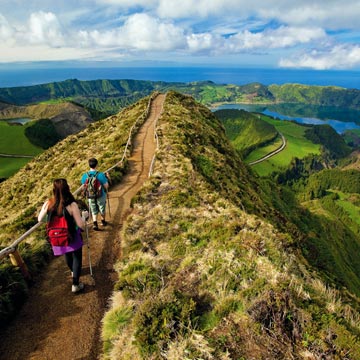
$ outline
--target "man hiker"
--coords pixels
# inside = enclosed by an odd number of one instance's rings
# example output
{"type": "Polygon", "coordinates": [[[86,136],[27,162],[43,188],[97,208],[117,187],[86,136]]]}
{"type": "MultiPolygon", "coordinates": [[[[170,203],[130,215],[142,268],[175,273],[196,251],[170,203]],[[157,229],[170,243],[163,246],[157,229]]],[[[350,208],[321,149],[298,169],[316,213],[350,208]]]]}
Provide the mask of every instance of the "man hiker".
{"type": "Polygon", "coordinates": [[[93,230],[99,230],[98,226],[97,217],[99,212],[101,217],[101,222],[104,227],[108,224],[105,219],[106,203],[106,196],[109,186],[108,180],[105,174],[96,170],[98,162],[96,158],[92,158],[88,161],[90,169],[88,172],[84,173],[81,179],[81,182],[83,186],[84,194],[87,198],[89,203],[89,207],[93,222],[93,230]]]}

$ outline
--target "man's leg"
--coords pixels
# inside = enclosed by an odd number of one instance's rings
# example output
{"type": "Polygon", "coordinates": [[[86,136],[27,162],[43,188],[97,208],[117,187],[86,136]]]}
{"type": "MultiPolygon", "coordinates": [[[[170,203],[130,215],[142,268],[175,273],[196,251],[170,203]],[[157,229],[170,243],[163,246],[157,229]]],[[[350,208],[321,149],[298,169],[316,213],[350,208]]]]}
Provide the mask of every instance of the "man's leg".
{"type": "Polygon", "coordinates": [[[97,200],[95,199],[89,199],[89,209],[90,209],[93,222],[93,228],[94,230],[98,230],[98,226],[97,219],[98,211],[97,200]]]}
{"type": "Polygon", "coordinates": [[[97,203],[101,218],[101,221],[103,226],[107,225],[107,223],[105,219],[106,213],[106,195],[105,195],[98,199],[97,203]]]}

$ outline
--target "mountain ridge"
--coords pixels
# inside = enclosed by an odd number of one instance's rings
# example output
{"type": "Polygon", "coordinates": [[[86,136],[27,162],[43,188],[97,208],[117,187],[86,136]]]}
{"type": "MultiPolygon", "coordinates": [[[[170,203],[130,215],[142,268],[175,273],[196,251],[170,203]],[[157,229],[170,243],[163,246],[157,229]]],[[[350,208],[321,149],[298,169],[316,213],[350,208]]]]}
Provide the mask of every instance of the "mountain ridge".
{"type": "MultiPolygon", "coordinates": [[[[117,80],[110,80],[106,79],[83,81],[75,79],[70,79],[63,81],[30,86],[7,88],[0,88],[0,101],[20,105],[30,104],[53,99],[62,99],[71,98],[76,102],[87,102],[87,106],[95,108],[94,104],[89,103],[90,99],[98,98],[105,102],[110,100],[123,99],[119,104],[127,106],[126,99],[136,101],[154,91],[162,91],[173,90],[191,95],[200,102],[208,106],[217,103],[253,103],[258,104],[265,103],[304,103],[316,105],[345,107],[355,109],[360,109],[360,89],[349,89],[336,86],[324,86],[295,84],[271,85],[267,86],[257,82],[242,85],[226,84],[217,84],[210,81],[197,81],[188,83],[123,79],[117,80]]],[[[116,113],[119,109],[107,105],[112,113],[116,113]]]]}
{"type": "MultiPolygon", "coordinates": [[[[233,358],[312,358],[332,356],[360,359],[360,342],[359,300],[346,282],[339,282],[325,262],[328,252],[323,253],[323,269],[311,257],[323,248],[314,241],[326,234],[325,240],[335,242],[327,232],[326,223],[313,216],[297,202],[293,194],[285,188],[280,188],[272,181],[259,179],[243,162],[228,140],[223,127],[210,110],[194,101],[192,97],[169,91],[157,129],[159,144],[153,174],[132,202],[133,210],[123,229],[122,257],[116,266],[118,278],[109,310],[105,316],[102,330],[104,359],[186,358],[226,359],[233,358]]],[[[147,98],[114,116],[92,124],[85,130],[64,140],[44,153],[13,177],[0,184],[0,203],[7,211],[0,219],[0,223],[6,234],[1,234],[2,241],[6,241],[8,235],[29,226],[40,203],[51,188],[49,179],[55,175],[69,177],[71,183],[78,179],[87,159],[95,151],[89,136],[96,140],[101,162],[105,167],[113,165],[120,148],[126,143],[125,133],[146,107],[147,98]],[[34,188],[35,179],[42,179],[40,188],[34,188]],[[56,161],[57,169],[51,167],[52,161],[56,161]]],[[[354,265],[345,261],[337,265],[350,267],[349,274],[356,274],[354,265]]],[[[119,181],[124,167],[115,178],[119,181]]],[[[354,250],[359,248],[359,243],[354,242],[354,250]]]]}

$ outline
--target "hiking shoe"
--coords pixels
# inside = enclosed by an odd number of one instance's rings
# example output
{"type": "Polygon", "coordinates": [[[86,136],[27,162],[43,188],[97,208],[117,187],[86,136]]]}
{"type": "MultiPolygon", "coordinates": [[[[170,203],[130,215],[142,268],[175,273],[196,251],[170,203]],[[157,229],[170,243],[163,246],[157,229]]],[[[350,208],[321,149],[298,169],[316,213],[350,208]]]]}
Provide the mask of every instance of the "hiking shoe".
{"type": "Polygon", "coordinates": [[[83,290],[84,288],[84,284],[80,282],[78,285],[72,285],[72,293],[77,293],[83,290]]]}
{"type": "Polygon", "coordinates": [[[107,221],[103,220],[101,220],[102,225],[105,226],[107,225],[107,221]]]}
{"type": "Polygon", "coordinates": [[[99,230],[97,221],[94,221],[93,224],[93,230],[97,230],[95,231],[99,230]]]}

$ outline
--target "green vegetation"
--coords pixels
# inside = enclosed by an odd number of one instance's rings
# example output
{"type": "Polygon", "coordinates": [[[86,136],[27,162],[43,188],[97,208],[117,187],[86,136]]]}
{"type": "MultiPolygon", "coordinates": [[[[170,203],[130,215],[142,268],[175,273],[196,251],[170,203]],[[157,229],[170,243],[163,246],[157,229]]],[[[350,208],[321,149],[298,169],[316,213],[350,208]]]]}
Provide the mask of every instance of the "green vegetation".
{"type": "MultiPolygon", "coordinates": [[[[162,115],[157,124],[159,142],[153,174],[132,201],[133,210],[122,229],[122,256],[116,265],[118,274],[111,305],[104,318],[102,332],[104,359],[259,359],[324,358],[329,355],[336,359],[360,359],[360,287],[359,270],[360,234],[356,211],[359,200],[357,170],[333,169],[319,172],[321,166],[336,165],[339,159],[327,159],[319,144],[314,144],[304,137],[308,127],[260,116],[288,138],[293,150],[301,157],[293,159],[290,153],[277,168],[291,164],[289,172],[277,173],[275,179],[255,177],[251,168],[244,164],[239,153],[228,140],[223,126],[209,109],[195,102],[193,98],[171,91],[167,95],[162,115]]],[[[51,178],[65,174],[74,190],[88,158],[94,154],[91,144],[95,141],[100,150],[99,161],[106,168],[117,162],[131,126],[144,112],[148,99],[144,99],[115,115],[90,125],[87,129],[60,142],[37,157],[11,178],[0,184],[0,207],[5,210],[0,216],[0,242],[5,244],[32,225],[38,209],[51,192],[51,178]]],[[[0,300],[7,315],[9,294],[25,294],[26,288],[15,288],[18,273],[10,274],[5,271],[5,286],[0,291],[0,300]]],[[[30,252],[35,243],[40,247],[40,231],[25,243],[30,252]]],[[[125,166],[115,170],[117,182],[121,180],[125,166]]]]}
{"type": "Polygon", "coordinates": [[[278,135],[278,133],[274,126],[260,119],[260,115],[255,115],[243,110],[228,109],[230,110],[218,110],[213,114],[221,121],[225,128],[226,134],[235,148],[241,152],[244,157],[253,150],[268,144],[268,143],[273,141],[278,135]]]}
{"type": "MultiPolygon", "coordinates": [[[[78,134],[70,136],[31,160],[26,165],[10,178],[0,183],[0,208],[4,210],[0,214],[0,226],[2,230],[0,234],[0,249],[10,244],[37,223],[37,215],[44,201],[51,196],[53,179],[59,177],[66,177],[73,192],[78,188],[81,175],[88,165],[86,160],[94,155],[93,144],[95,143],[100,152],[96,155],[103,169],[107,169],[119,162],[128,138],[130,129],[139,118],[133,132],[134,136],[145,119],[145,113],[149,98],[144,98],[135,105],[128,108],[117,115],[92,124],[78,134]]],[[[0,269],[0,323],[4,326],[17,310],[22,301],[28,286],[20,274],[18,269],[14,269],[8,259],[2,259],[0,269]]],[[[45,263],[51,248],[44,239],[44,229],[42,228],[32,233],[20,246],[19,250],[31,273],[35,277],[45,263]]],[[[127,169],[127,161],[112,170],[111,177],[114,184],[118,183],[127,169]]]]}
{"type": "MultiPolygon", "coordinates": [[[[284,135],[286,141],[286,146],[284,150],[263,162],[255,165],[253,167],[258,174],[262,176],[268,175],[275,171],[283,170],[290,165],[293,158],[297,158],[301,159],[311,154],[320,154],[320,146],[307,139],[306,134],[308,127],[293,122],[275,119],[261,114],[261,119],[267,122],[275,127],[277,131],[284,135]]],[[[265,148],[260,148],[253,151],[245,160],[247,163],[259,159],[276,148],[278,148],[279,140],[276,140],[276,145],[271,144],[265,148]]]]}
{"type": "Polygon", "coordinates": [[[310,128],[306,130],[305,134],[306,138],[316,144],[321,144],[327,153],[328,152],[330,157],[335,159],[342,158],[350,154],[351,148],[347,146],[343,138],[329,125],[315,125],[310,128]]]}
{"type": "Polygon", "coordinates": [[[234,103],[253,103],[257,104],[286,103],[293,103],[328,106],[333,108],[332,113],[336,108],[351,109],[360,109],[360,91],[356,89],[348,89],[331,86],[310,86],[298,84],[271,85],[266,86],[256,82],[244,85],[216,84],[210,81],[204,81],[188,83],[175,83],[134,80],[106,80],[80,81],[76,79],[72,79],[60,82],[23,87],[5,88],[0,89],[0,102],[22,105],[42,102],[49,103],[57,103],[64,100],[82,104],[89,109],[96,110],[105,114],[116,113],[119,109],[132,103],[156,90],[161,91],[175,90],[190,95],[203,104],[208,105],[225,102],[234,103]]]}
{"type": "Polygon", "coordinates": [[[40,120],[30,123],[25,127],[25,134],[30,141],[32,143],[36,146],[46,149],[56,144],[61,138],[57,132],[55,127],[52,121],[48,119],[40,119],[40,120]]]}
{"type": "Polygon", "coordinates": [[[29,158],[18,158],[16,155],[24,155],[34,156],[40,153],[43,149],[31,143],[25,134],[26,126],[16,125],[11,125],[4,121],[0,121],[0,154],[8,154],[15,155],[14,157],[0,157],[0,178],[7,178],[15,173],[31,159],[29,158]]]}
{"type": "Polygon", "coordinates": [[[37,146],[33,145],[26,136],[25,133],[26,126],[18,125],[11,125],[4,121],[0,121],[0,153],[6,154],[23,155],[36,155],[40,153],[41,149],[37,146]]]}
{"type": "MultiPolygon", "coordinates": [[[[163,114],[158,124],[160,143],[153,175],[133,201],[134,210],[128,219],[122,235],[123,257],[117,264],[119,278],[113,297],[120,299],[108,312],[125,312],[131,308],[134,314],[130,319],[118,321],[119,327],[110,345],[105,336],[106,359],[151,358],[187,359],[256,358],[299,358],[306,353],[312,356],[324,356],[329,352],[340,358],[344,352],[354,359],[360,359],[358,300],[348,292],[340,290],[343,285],[358,293],[356,274],[358,261],[353,257],[345,259],[346,245],[337,259],[334,272],[327,266],[334,258],[338,237],[328,233],[328,221],[303,210],[288,187],[279,189],[271,180],[256,180],[227,140],[221,126],[208,110],[182,95],[169,92],[163,114]],[[307,259],[314,260],[307,247],[314,243],[314,247],[328,240],[328,249],[320,255],[325,267],[309,267],[307,259]],[[338,279],[340,270],[347,272],[338,279]]],[[[356,255],[360,249],[359,238],[353,238],[350,249],[356,255]]]]}
{"type": "Polygon", "coordinates": [[[353,130],[348,130],[343,133],[342,136],[346,144],[351,147],[355,147],[356,148],[360,146],[360,129],[351,129],[353,130]]]}
{"type": "Polygon", "coordinates": [[[21,168],[27,164],[31,159],[29,158],[24,158],[10,157],[12,158],[6,157],[0,157],[0,179],[4,179],[8,178],[13,175],[21,168]]]}
{"type": "Polygon", "coordinates": [[[356,89],[348,89],[332,86],[315,86],[296,84],[284,84],[282,85],[270,85],[268,88],[275,98],[277,102],[292,103],[302,103],[329,106],[334,106],[346,108],[360,109],[360,91],[356,89]]]}

